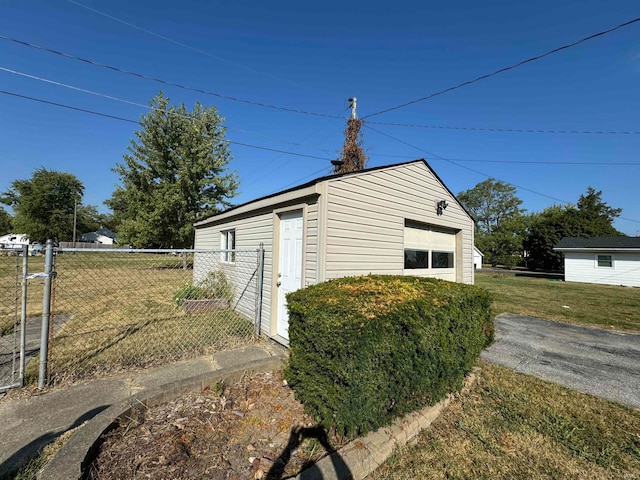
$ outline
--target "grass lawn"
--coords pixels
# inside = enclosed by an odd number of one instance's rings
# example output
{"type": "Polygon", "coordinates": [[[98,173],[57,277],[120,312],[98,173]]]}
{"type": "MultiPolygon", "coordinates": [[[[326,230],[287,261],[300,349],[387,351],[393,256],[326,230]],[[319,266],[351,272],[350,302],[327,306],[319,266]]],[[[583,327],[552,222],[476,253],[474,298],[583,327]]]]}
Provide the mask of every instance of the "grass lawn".
{"type": "Polygon", "coordinates": [[[369,477],[373,480],[400,479],[527,479],[640,479],[640,412],[497,366],[482,364],[478,384],[451,404],[440,418],[420,434],[417,444],[398,451],[369,477]]]}
{"type": "Polygon", "coordinates": [[[558,281],[541,278],[524,277],[492,272],[476,272],[475,281],[476,285],[486,288],[495,294],[494,307],[497,314],[506,312],[527,315],[564,322],[596,326],[636,332],[640,332],[640,288],[633,288],[558,281]]]}
{"type": "MultiPolygon", "coordinates": [[[[176,290],[192,281],[193,269],[183,269],[182,258],[164,254],[114,253],[67,253],[56,257],[57,273],[52,294],[52,310],[55,314],[54,323],[68,318],[50,348],[49,364],[52,381],[81,379],[93,374],[114,372],[130,368],[139,368],[159,363],[198,355],[242,343],[251,338],[254,328],[253,323],[230,308],[206,312],[187,313],[172,300],[176,290]]],[[[12,294],[0,299],[0,330],[11,331],[15,316],[15,304],[14,300],[16,257],[0,257],[0,286],[12,294]]],[[[30,280],[28,295],[28,317],[41,315],[43,279],[30,280]]],[[[29,257],[29,272],[41,272],[43,268],[43,257],[29,257]]],[[[26,367],[27,380],[33,381],[37,376],[37,358],[26,367]]]]}

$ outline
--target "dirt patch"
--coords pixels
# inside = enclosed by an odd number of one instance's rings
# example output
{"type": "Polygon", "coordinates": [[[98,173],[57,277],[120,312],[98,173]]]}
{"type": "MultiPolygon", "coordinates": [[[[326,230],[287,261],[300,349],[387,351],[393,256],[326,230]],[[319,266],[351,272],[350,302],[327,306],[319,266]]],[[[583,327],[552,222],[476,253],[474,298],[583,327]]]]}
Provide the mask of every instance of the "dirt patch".
{"type": "Polygon", "coordinates": [[[229,479],[278,479],[293,476],[331,452],[346,444],[346,440],[324,432],[309,416],[304,414],[302,405],[294,399],[293,392],[284,382],[282,371],[244,377],[232,385],[213,385],[202,392],[190,394],[171,402],[150,408],[140,405],[135,408],[130,416],[107,435],[96,459],[90,467],[90,480],[121,478],[199,479],[204,478],[229,479]]]}

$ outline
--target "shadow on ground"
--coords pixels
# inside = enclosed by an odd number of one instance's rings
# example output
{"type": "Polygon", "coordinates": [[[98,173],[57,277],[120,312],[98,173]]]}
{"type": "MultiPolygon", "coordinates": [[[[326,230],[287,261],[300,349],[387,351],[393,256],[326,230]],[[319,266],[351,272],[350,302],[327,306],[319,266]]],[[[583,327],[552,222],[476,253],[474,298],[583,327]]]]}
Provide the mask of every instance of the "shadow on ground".
{"type": "MultiPolygon", "coordinates": [[[[307,439],[317,439],[329,456],[335,472],[335,478],[346,480],[352,480],[353,476],[349,468],[335,448],[329,443],[326,430],[319,425],[311,427],[293,427],[286,447],[276,460],[266,476],[266,480],[280,480],[284,473],[286,466],[289,462],[294,451],[307,439]]],[[[302,468],[300,478],[306,480],[321,480],[324,478],[316,463],[308,462],[302,468]]]]}
{"type": "Polygon", "coordinates": [[[37,438],[13,454],[4,462],[0,466],[0,480],[11,479],[17,470],[28,463],[32,458],[36,457],[45,446],[54,441],[66,432],[75,428],[94,417],[109,407],[109,405],[104,405],[90,410],[76,419],[67,429],[53,432],[49,432],[37,438]]]}

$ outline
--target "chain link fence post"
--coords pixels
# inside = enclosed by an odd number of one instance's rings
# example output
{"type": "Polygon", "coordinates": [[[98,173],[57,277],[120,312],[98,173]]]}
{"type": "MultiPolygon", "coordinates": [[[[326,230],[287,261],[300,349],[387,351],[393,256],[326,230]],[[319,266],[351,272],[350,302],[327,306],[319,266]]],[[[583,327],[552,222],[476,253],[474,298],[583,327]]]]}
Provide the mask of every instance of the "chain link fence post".
{"type": "Polygon", "coordinates": [[[28,266],[28,259],[29,245],[23,245],[22,254],[23,257],[22,262],[22,280],[21,287],[22,291],[21,306],[20,335],[20,353],[19,376],[19,382],[22,387],[24,385],[26,358],[26,326],[27,312],[28,266]]]}
{"type": "Polygon", "coordinates": [[[44,388],[46,382],[49,340],[49,328],[51,301],[52,270],[53,262],[53,241],[49,238],[46,243],[44,273],[44,288],[42,306],[42,320],[41,335],[40,358],[38,384],[39,389],[44,388]]]}

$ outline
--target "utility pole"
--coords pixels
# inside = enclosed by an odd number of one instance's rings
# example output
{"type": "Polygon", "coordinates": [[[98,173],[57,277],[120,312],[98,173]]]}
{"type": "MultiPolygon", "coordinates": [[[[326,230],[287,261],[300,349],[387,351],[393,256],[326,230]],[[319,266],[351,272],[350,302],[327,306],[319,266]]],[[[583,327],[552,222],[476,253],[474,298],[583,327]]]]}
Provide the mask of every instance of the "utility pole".
{"type": "Polygon", "coordinates": [[[351,102],[350,105],[351,111],[352,109],[351,117],[352,119],[356,119],[357,117],[356,108],[357,110],[357,98],[355,97],[351,98],[349,98],[348,101],[351,102]]]}
{"type": "Polygon", "coordinates": [[[353,97],[348,99],[350,103],[351,115],[347,122],[347,126],[345,130],[345,141],[339,158],[331,161],[333,167],[333,174],[339,174],[348,173],[362,170],[365,168],[368,158],[362,147],[362,135],[361,128],[364,121],[357,118],[357,98],[353,97]]]}

